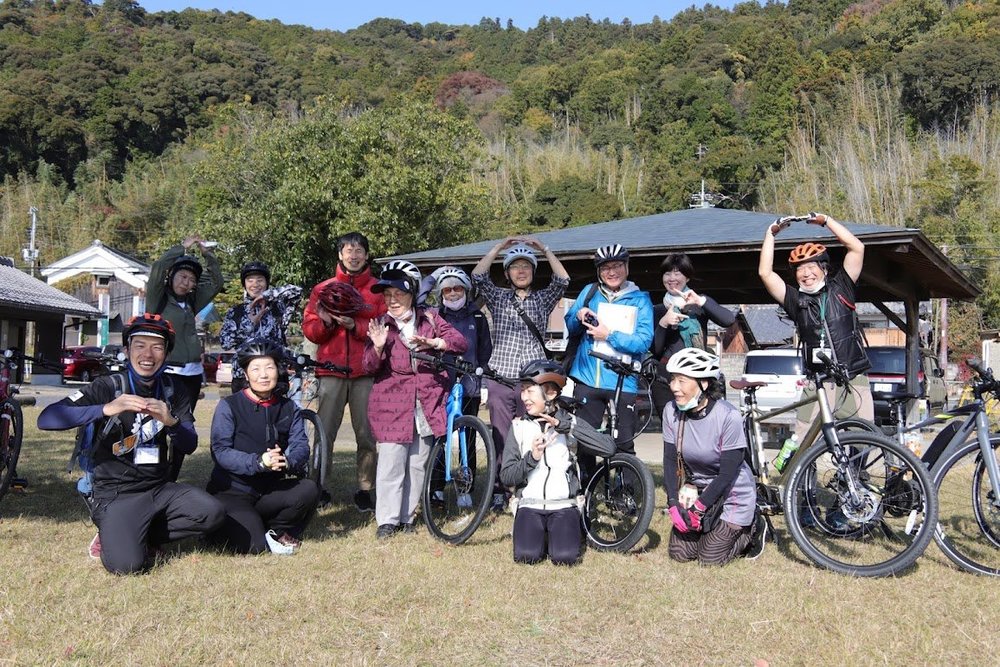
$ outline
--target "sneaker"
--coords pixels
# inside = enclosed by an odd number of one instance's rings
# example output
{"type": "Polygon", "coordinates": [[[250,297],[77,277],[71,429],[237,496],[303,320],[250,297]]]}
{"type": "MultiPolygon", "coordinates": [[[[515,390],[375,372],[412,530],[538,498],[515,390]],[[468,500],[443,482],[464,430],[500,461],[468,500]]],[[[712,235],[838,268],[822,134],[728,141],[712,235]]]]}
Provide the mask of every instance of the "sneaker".
{"type": "Polygon", "coordinates": [[[445,495],[443,490],[437,490],[439,491],[434,491],[431,497],[431,505],[438,507],[444,507],[445,503],[445,495]]]}
{"type": "Polygon", "coordinates": [[[467,493],[461,493],[457,495],[457,506],[461,508],[473,508],[473,501],[471,495],[467,493]]]}
{"type": "Polygon", "coordinates": [[[371,490],[358,490],[354,495],[354,503],[359,512],[368,513],[374,512],[375,506],[373,500],[371,490]]]}
{"type": "Polygon", "coordinates": [[[88,554],[91,559],[97,560],[101,560],[101,550],[102,552],[100,537],[98,532],[92,539],[88,547],[88,554]]]}
{"type": "Polygon", "coordinates": [[[837,532],[847,532],[851,527],[847,518],[839,506],[827,511],[825,520],[828,526],[833,530],[837,532]]]}
{"type": "Polygon", "coordinates": [[[490,507],[491,510],[498,513],[502,513],[505,509],[506,503],[506,498],[504,493],[495,493],[490,507]]]}
{"type": "Polygon", "coordinates": [[[271,552],[278,555],[291,555],[295,553],[301,545],[300,541],[285,532],[279,536],[274,530],[269,530],[265,535],[266,542],[271,552]]]}
{"type": "Polygon", "coordinates": [[[751,527],[750,540],[743,553],[744,557],[749,560],[755,560],[763,553],[768,533],[768,525],[766,517],[762,514],[757,512],[754,517],[754,522],[751,527]]]}
{"type": "Polygon", "coordinates": [[[397,525],[391,524],[383,524],[378,526],[376,534],[376,538],[379,540],[385,540],[393,536],[399,528],[397,525]]]}
{"type": "Polygon", "coordinates": [[[415,522],[411,522],[402,524],[400,528],[400,532],[407,534],[414,534],[418,531],[415,522]]]}
{"type": "Polygon", "coordinates": [[[330,493],[325,489],[321,489],[319,497],[317,503],[317,507],[321,509],[329,506],[332,502],[332,498],[330,493]]]}

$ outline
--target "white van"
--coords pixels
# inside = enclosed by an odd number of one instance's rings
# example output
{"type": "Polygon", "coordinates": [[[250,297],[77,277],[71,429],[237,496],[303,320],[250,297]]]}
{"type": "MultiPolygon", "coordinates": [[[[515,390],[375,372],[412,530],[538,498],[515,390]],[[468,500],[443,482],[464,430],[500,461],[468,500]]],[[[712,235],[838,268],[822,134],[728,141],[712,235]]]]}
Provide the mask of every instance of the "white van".
{"type": "MultiPolygon", "coordinates": [[[[767,382],[767,386],[761,387],[755,392],[760,408],[766,411],[778,408],[800,400],[805,384],[804,367],[798,349],[781,348],[749,351],[746,355],[743,380],[753,382],[767,382]]],[[[775,418],[781,421],[794,421],[795,411],[775,418]]]]}

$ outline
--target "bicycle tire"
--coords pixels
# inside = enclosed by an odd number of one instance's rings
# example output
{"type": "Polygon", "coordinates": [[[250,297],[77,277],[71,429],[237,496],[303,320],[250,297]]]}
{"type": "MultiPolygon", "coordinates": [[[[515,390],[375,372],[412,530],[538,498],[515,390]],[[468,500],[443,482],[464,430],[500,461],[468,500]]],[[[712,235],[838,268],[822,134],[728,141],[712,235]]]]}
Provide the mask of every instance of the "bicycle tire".
{"type": "MultiPolygon", "coordinates": [[[[978,440],[974,438],[962,446],[944,461],[935,476],[934,483],[938,493],[939,513],[935,541],[946,556],[962,569],[972,573],[990,576],[1000,576],[1000,509],[990,505],[995,493],[988,490],[989,480],[981,455],[978,440]]],[[[994,456],[1000,456],[1000,436],[992,436],[990,441],[994,456]]]]}
{"type": "Polygon", "coordinates": [[[914,564],[932,539],[937,522],[937,496],[928,470],[912,452],[883,436],[871,433],[848,433],[840,437],[841,447],[849,459],[839,466],[833,448],[817,444],[801,454],[793,464],[784,491],[783,501],[787,526],[793,539],[806,556],[819,566],[843,574],[866,577],[879,577],[897,574],[914,564]],[[851,529],[847,535],[834,534],[812,523],[803,523],[802,509],[809,493],[816,493],[815,507],[826,507],[828,514],[839,512],[851,529]],[[849,502],[845,488],[845,478],[852,467],[852,474],[863,487],[862,502],[856,508],[849,502]]]}
{"type": "Polygon", "coordinates": [[[651,521],[654,510],[655,494],[654,480],[648,467],[635,455],[624,453],[618,453],[602,461],[588,481],[584,493],[584,506],[583,521],[589,545],[598,550],[624,552],[631,550],[645,534],[651,521]]]}
{"type": "Polygon", "coordinates": [[[15,473],[23,439],[23,415],[20,405],[12,399],[5,399],[0,406],[0,416],[6,423],[0,425],[0,437],[4,438],[5,442],[0,442],[0,501],[4,497],[10,486],[15,473]]]}
{"type": "Polygon", "coordinates": [[[421,498],[422,513],[425,524],[432,535],[441,540],[456,545],[466,542],[476,531],[486,515],[492,499],[497,470],[496,455],[490,430],[482,420],[470,415],[456,417],[449,435],[436,439],[429,454],[421,498]],[[450,480],[446,480],[445,447],[450,447],[450,480]],[[468,466],[461,466],[461,448],[464,439],[468,466]]]}
{"type": "Polygon", "coordinates": [[[310,448],[310,454],[307,462],[306,477],[317,483],[321,489],[325,489],[326,481],[327,439],[324,427],[317,413],[309,409],[302,409],[301,412],[310,448]]]}

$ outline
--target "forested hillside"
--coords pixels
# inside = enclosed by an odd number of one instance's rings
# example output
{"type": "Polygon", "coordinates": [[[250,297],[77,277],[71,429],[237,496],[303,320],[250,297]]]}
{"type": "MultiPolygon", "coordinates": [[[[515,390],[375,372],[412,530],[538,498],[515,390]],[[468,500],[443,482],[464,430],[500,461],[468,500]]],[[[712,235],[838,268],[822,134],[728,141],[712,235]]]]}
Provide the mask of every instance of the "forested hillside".
{"type": "MultiPolygon", "coordinates": [[[[308,284],[326,273],[331,239],[348,228],[368,230],[379,253],[398,252],[522,230],[538,230],[682,208],[703,178],[722,206],[788,212],[818,208],[852,221],[920,226],[988,286],[980,305],[986,324],[1000,326],[1000,120],[995,101],[1000,83],[1000,0],[961,3],[938,0],[796,0],[688,10],[669,21],[618,24],[589,17],[543,19],[524,31],[499,18],[484,18],[477,26],[420,25],[382,18],[345,33],[312,30],[239,14],[195,11],[148,13],[133,0],[2,1],[0,9],[0,254],[20,256],[29,205],[39,207],[42,264],[98,239],[145,256],[189,230],[206,228],[228,247],[262,256],[290,279],[308,284]]],[[[243,253],[227,257],[231,269],[243,253]]]]}

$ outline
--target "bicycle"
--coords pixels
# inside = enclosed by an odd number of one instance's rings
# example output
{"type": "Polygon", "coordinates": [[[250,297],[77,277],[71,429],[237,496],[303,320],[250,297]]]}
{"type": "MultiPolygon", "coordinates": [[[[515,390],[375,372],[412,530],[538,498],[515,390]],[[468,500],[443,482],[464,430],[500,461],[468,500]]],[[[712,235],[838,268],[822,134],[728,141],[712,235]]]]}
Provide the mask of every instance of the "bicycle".
{"type": "Polygon", "coordinates": [[[303,354],[286,358],[296,370],[296,378],[288,383],[287,397],[296,402],[299,406],[310,448],[310,456],[307,463],[306,476],[318,484],[321,490],[321,504],[322,502],[322,492],[326,487],[326,473],[329,442],[321,420],[315,411],[303,406],[302,400],[307,384],[305,376],[317,368],[345,374],[349,372],[348,368],[329,362],[318,362],[303,354]]]}
{"type": "MultiPolygon", "coordinates": [[[[645,534],[653,517],[655,498],[655,484],[649,468],[634,454],[617,452],[600,462],[585,483],[583,518],[589,544],[597,550],[626,552],[633,548],[645,534]]],[[[602,362],[618,376],[613,398],[607,401],[603,428],[618,445],[618,417],[617,406],[626,376],[644,377],[647,387],[655,380],[655,367],[632,359],[626,355],[619,358],[591,350],[589,354],[602,362]]]]}
{"type": "Polygon", "coordinates": [[[1000,576],[1000,464],[1000,434],[991,433],[987,402],[990,394],[1000,400],[1000,384],[978,359],[969,359],[966,364],[977,374],[971,383],[972,401],[931,416],[907,427],[904,405],[912,396],[901,396],[889,401],[892,408],[890,419],[891,429],[901,446],[911,446],[910,437],[921,429],[935,424],[948,423],[937,435],[921,458],[931,473],[937,493],[939,510],[934,540],[949,559],[965,571],[990,576],[1000,576]]]}
{"type": "Polygon", "coordinates": [[[17,477],[16,468],[23,439],[23,415],[20,405],[14,398],[19,389],[11,383],[11,371],[17,369],[19,361],[26,358],[17,349],[6,349],[0,361],[0,501],[12,485],[16,488],[24,488],[26,481],[17,477]]]}
{"type": "Polygon", "coordinates": [[[458,376],[449,393],[446,404],[447,420],[446,435],[436,439],[429,454],[421,500],[422,513],[425,525],[436,538],[458,546],[467,541],[480,526],[490,506],[497,473],[497,455],[490,428],[479,417],[462,414],[464,391],[460,376],[469,375],[481,378],[485,377],[513,388],[517,382],[460,358],[446,359],[440,356],[411,351],[411,358],[431,364],[437,369],[447,369],[456,372],[458,376]]]}
{"type": "Polygon", "coordinates": [[[766,382],[731,381],[730,386],[744,392],[744,428],[748,443],[748,463],[757,480],[758,508],[765,517],[784,513],[786,525],[795,543],[810,560],[822,567],[842,574],[871,577],[887,576],[901,572],[913,564],[932,539],[937,519],[937,496],[928,470],[911,451],[878,432],[871,423],[856,418],[836,421],[822,385],[831,380],[840,388],[849,384],[846,371],[823,354],[818,355],[825,369],[808,374],[818,389],[815,396],[762,414],[756,405],[755,391],[766,382]],[[816,401],[821,409],[781,474],[774,476],[765,458],[759,424],[779,414],[816,401]]]}

